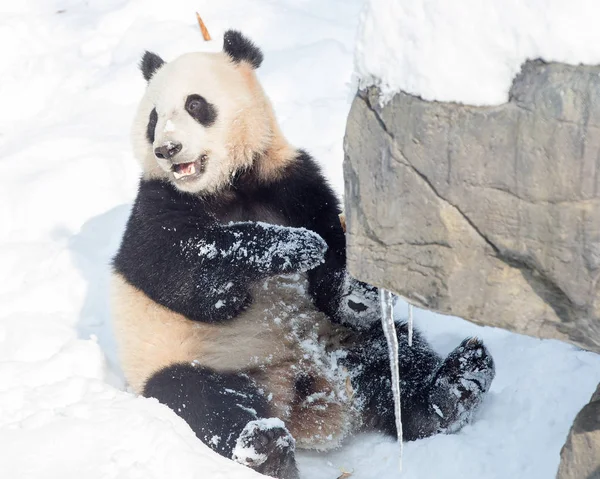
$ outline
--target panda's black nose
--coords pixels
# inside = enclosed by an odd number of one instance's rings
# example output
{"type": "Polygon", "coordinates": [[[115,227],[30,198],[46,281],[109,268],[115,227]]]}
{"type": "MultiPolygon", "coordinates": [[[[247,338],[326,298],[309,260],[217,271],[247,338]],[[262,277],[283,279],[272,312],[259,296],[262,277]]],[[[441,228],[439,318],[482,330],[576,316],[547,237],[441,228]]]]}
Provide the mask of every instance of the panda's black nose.
{"type": "Polygon", "coordinates": [[[163,145],[159,147],[155,148],[154,153],[157,158],[166,159],[170,159],[180,152],[182,148],[182,144],[175,142],[168,142],[163,145]]]}

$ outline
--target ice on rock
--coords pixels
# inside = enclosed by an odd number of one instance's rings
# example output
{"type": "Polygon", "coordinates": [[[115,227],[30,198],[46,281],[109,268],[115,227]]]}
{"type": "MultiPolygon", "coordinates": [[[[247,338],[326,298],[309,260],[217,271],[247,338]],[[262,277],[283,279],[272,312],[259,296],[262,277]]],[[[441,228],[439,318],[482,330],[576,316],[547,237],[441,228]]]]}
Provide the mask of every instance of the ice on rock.
{"type": "Polygon", "coordinates": [[[412,346],[413,332],[413,305],[409,303],[408,304],[408,347],[412,346]]]}
{"type": "Polygon", "coordinates": [[[384,289],[380,289],[380,296],[382,316],[382,325],[388,346],[392,385],[391,385],[393,393],[398,444],[399,446],[399,472],[402,468],[403,437],[402,432],[401,403],[400,377],[399,368],[399,348],[397,335],[394,318],[393,306],[394,302],[392,293],[384,289]]]}

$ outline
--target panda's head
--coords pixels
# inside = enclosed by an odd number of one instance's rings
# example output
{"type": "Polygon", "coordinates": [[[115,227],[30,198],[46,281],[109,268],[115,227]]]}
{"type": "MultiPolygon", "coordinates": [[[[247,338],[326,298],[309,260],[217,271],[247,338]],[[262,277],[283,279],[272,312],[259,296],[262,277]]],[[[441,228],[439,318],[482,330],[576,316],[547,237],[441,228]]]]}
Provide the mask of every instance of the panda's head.
{"type": "Polygon", "coordinates": [[[145,178],[165,178],[182,191],[193,193],[212,193],[226,187],[238,172],[254,168],[259,177],[275,176],[292,151],[279,131],[271,106],[255,75],[255,69],[259,67],[263,58],[260,49],[238,32],[229,30],[225,33],[223,50],[215,53],[189,53],[167,63],[154,53],[145,52],[140,67],[148,85],[137,112],[132,131],[134,152],[141,163],[145,178]]]}

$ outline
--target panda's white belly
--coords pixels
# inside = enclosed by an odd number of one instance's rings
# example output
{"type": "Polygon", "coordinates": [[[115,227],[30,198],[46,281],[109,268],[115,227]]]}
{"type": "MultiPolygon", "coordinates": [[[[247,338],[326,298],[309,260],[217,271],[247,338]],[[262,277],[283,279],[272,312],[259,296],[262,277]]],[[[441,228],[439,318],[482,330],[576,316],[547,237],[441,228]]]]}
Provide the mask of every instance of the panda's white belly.
{"type": "Polygon", "coordinates": [[[217,371],[235,371],[267,368],[277,365],[296,363],[300,361],[320,364],[329,369],[330,355],[326,350],[329,339],[334,332],[327,317],[316,310],[306,292],[306,279],[300,275],[275,277],[256,285],[252,291],[253,299],[251,306],[236,318],[223,324],[209,324],[192,321],[156,303],[139,290],[128,283],[119,274],[113,274],[113,319],[123,370],[127,380],[135,391],[141,392],[145,382],[153,373],[174,363],[189,362],[212,368],[217,371]]]}

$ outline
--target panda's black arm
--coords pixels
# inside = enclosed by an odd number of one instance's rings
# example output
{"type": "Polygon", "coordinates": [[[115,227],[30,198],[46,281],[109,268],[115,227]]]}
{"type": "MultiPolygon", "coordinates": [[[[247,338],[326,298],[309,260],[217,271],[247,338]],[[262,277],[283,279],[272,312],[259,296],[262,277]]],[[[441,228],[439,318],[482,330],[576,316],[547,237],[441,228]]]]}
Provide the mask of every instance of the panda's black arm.
{"type": "Polygon", "coordinates": [[[326,246],[322,239],[312,232],[295,228],[279,227],[262,223],[236,223],[221,225],[209,220],[196,198],[178,193],[160,182],[142,182],[119,250],[114,260],[114,268],[131,284],[141,290],[156,302],[193,320],[212,322],[227,320],[238,314],[249,302],[248,287],[251,281],[276,274],[308,270],[321,262],[326,246]]]}
{"type": "Polygon", "coordinates": [[[323,175],[318,165],[307,153],[301,152],[295,163],[290,169],[290,175],[281,181],[280,190],[280,199],[293,226],[301,226],[316,232],[325,240],[328,246],[324,263],[308,272],[309,290],[316,306],[334,320],[351,325],[357,325],[362,322],[367,323],[379,318],[377,289],[350,277],[346,269],[346,240],[339,216],[341,212],[339,200],[323,175]]]}

